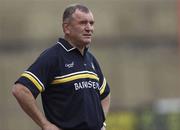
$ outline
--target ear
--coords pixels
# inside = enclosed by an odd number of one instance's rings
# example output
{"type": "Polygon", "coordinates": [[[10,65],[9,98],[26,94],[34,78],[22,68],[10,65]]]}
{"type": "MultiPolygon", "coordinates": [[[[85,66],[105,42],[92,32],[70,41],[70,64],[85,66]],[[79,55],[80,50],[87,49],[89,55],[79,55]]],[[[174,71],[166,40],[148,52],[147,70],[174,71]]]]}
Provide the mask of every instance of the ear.
{"type": "Polygon", "coordinates": [[[69,24],[67,23],[63,23],[62,25],[64,34],[69,34],[70,32],[69,28],[69,24]]]}

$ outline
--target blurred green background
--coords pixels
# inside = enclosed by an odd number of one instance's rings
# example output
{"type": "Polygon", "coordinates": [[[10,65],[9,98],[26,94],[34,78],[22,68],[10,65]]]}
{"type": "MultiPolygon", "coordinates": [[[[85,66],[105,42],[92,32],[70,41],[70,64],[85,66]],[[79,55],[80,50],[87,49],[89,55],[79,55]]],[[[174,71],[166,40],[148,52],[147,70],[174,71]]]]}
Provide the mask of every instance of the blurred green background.
{"type": "MultiPolygon", "coordinates": [[[[61,25],[61,20],[62,14],[66,6],[73,3],[81,3],[86,5],[91,9],[94,14],[95,20],[95,31],[93,41],[90,49],[98,59],[104,72],[104,74],[111,87],[111,107],[107,119],[107,130],[180,130],[180,89],[179,84],[180,80],[179,61],[178,28],[178,19],[177,15],[178,11],[176,0],[82,0],[66,0],[0,0],[0,90],[0,130],[41,130],[20,108],[11,93],[11,89],[14,82],[20,75],[39,55],[43,50],[55,43],[59,36],[63,36],[61,25]]],[[[42,109],[41,104],[40,97],[38,97],[39,108],[42,109]]]]}

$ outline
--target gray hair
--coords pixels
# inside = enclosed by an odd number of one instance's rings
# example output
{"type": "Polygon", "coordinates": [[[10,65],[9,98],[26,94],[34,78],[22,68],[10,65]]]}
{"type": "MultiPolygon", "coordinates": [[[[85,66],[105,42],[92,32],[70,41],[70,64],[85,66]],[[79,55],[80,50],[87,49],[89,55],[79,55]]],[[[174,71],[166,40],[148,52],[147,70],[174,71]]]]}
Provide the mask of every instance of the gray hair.
{"type": "Polygon", "coordinates": [[[64,22],[70,18],[71,18],[72,15],[76,10],[77,9],[85,13],[89,13],[90,11],[86,6],[79,4],[75,4],[68,6],[65,10],[63,14],[63,22],[64,22]]]}

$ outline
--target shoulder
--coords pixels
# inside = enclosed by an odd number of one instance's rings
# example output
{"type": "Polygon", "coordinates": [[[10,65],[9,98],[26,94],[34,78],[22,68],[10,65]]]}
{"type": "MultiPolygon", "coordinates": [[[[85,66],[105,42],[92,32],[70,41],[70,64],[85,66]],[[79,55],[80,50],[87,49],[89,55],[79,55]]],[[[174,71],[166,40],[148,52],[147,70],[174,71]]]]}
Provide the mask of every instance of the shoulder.
{"type": "Polygon", "coordinates": [[[87,51],[87,55],[88,57],[93,63],[96,69],[97,67],[99,70],[100,67],[98,61],[94,55],[89,51],[87,51]]]}
{"type": "Polygon", "coordinates": [[[58,57],[64,54],[65,53],[63,47],[62,49],[62,45],[61,47],[58,43],[55,43],[54,45],[48,48],[41,53],[40,56],[47,57],[47,58],[54,57],[58,57]]]}
{"type": "Polygon", "coordinates": [[[37,60],[41,62],[45,63],[49,62],[48,63],[56,61],[56,59],[57,59],[60,52],[57,44],[54,45],[48,48],[41,53],[37,59],[37,60]]]}
{"type": "Polygon", "coordinates": [[[88,52],[89,57],[91,57],[94,62],[98,63],[98,59],[96,57],[92,52],[88,51],[87,54],[88,52]]]}
{"type": "Polygon", "coordinates": [[[87,57],[94,61],[95,59],[97,61],[94,55],[88,50],[87,53],[87,57]]]}

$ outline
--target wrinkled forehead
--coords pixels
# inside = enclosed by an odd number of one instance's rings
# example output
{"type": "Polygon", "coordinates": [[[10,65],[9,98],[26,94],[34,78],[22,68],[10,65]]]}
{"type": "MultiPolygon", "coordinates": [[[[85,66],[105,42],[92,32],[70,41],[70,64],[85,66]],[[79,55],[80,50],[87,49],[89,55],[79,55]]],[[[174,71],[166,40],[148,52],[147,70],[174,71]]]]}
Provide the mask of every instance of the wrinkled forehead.
{"type": "Polygon", "coordinates": [[[78,9],[77,8],[73,14],[72,13],[72,18],[75,19],[80,19],[78,20],[82,19],[86,19],[89,20],[94,21],[94,19],[93,15],[91,11],[87,12],[82,11],[78,9]]]}

